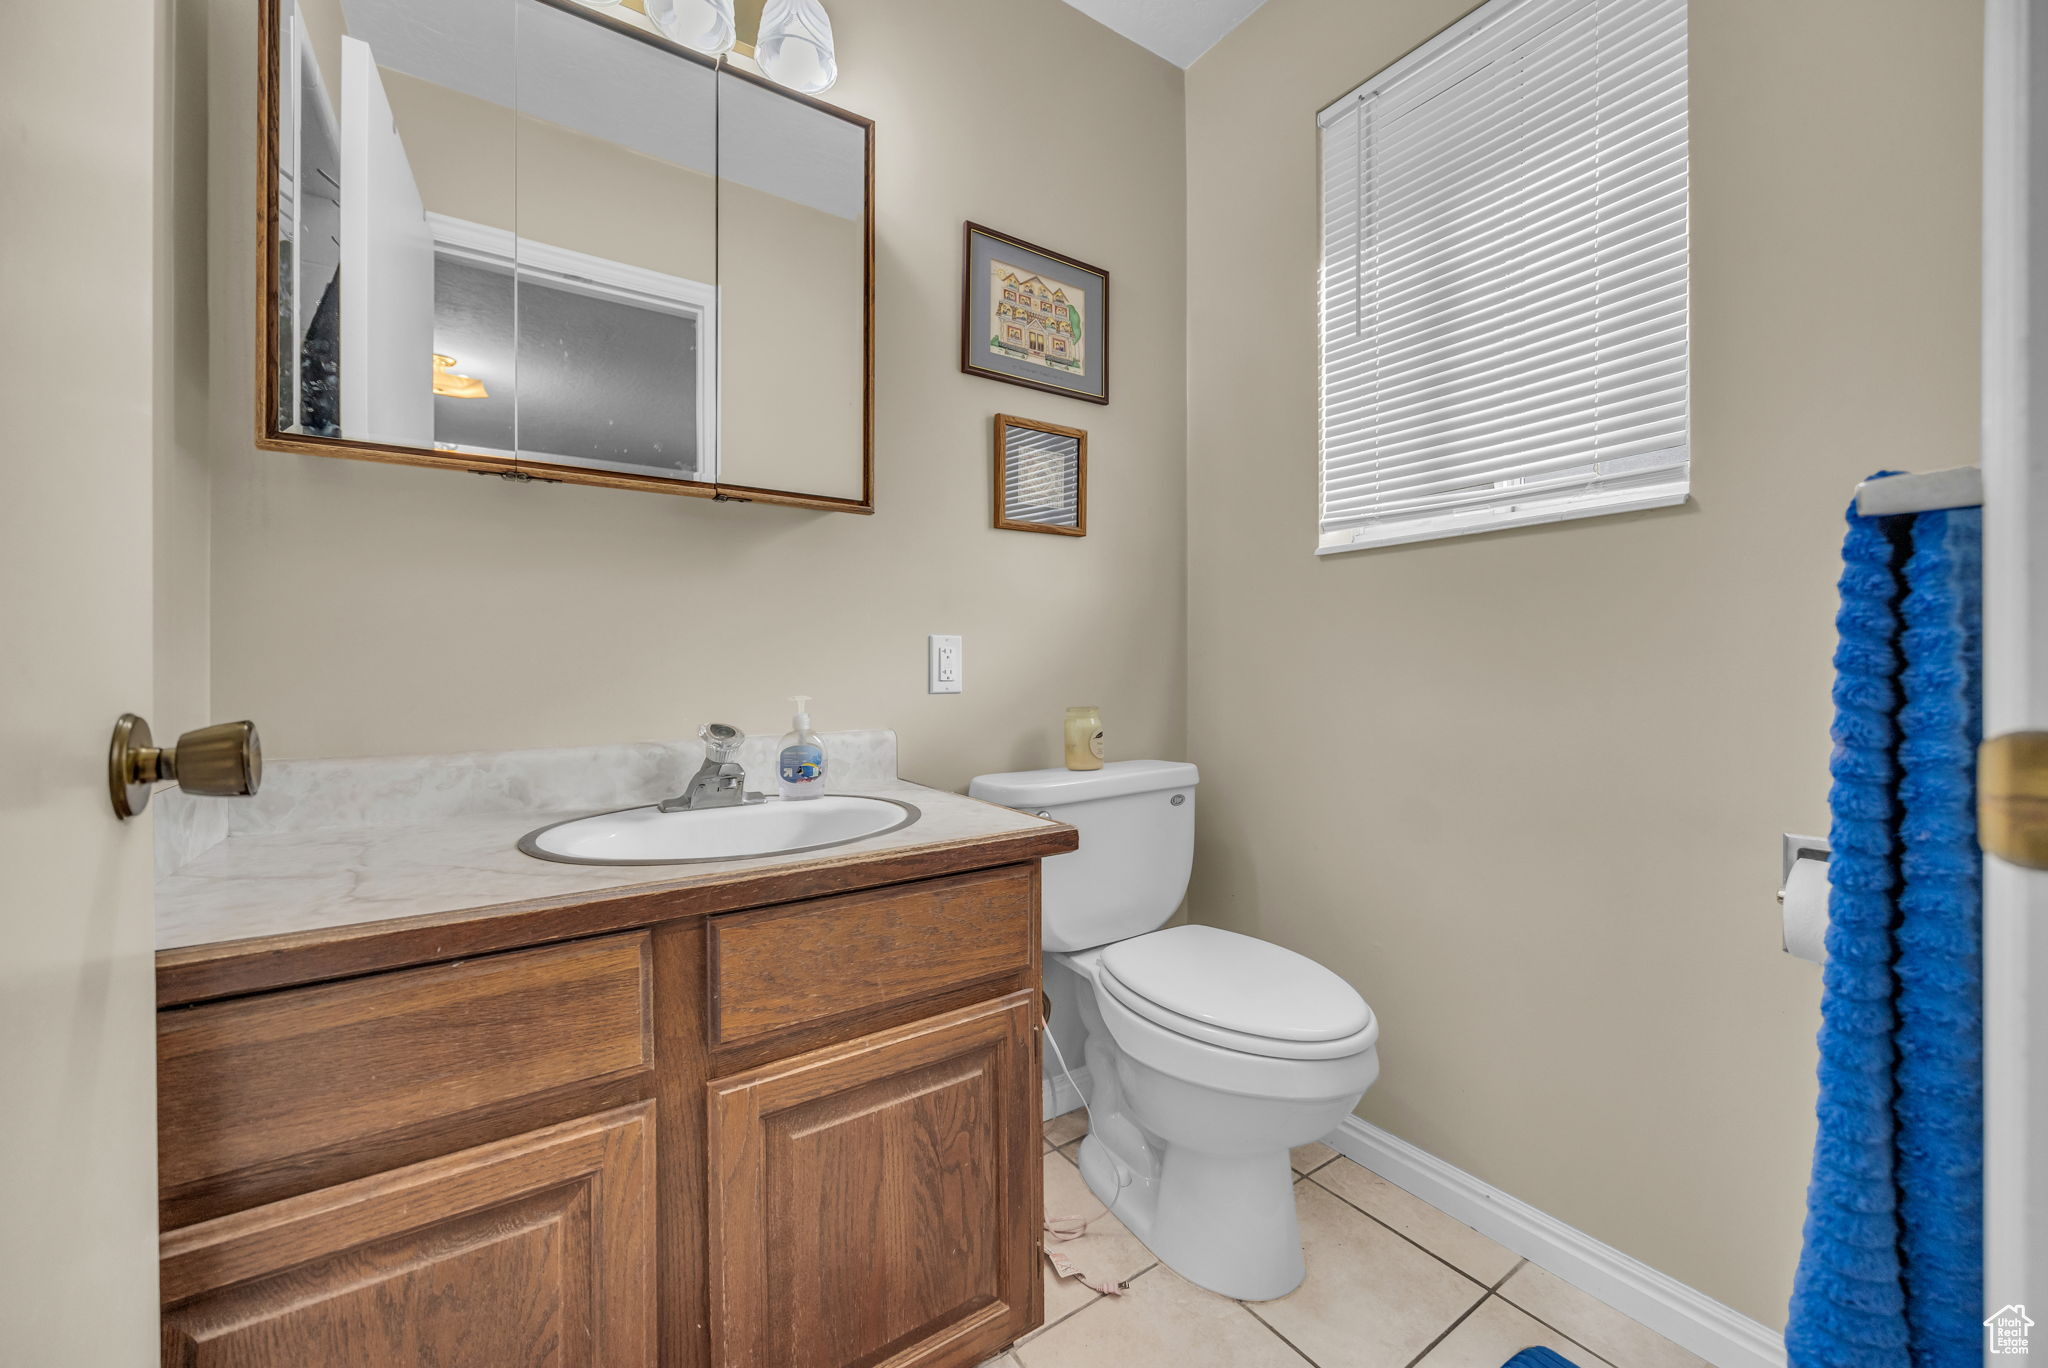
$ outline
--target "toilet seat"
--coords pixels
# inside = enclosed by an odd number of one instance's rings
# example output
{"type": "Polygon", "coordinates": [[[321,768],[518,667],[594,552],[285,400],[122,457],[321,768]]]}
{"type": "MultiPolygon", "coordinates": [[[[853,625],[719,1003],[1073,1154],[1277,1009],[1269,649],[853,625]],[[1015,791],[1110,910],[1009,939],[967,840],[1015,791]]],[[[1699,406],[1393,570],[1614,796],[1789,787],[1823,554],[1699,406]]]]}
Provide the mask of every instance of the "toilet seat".
{"type": "Polygon", "coordinates": [[[1378,1025],[1365,1001],[1346,981],[1315,961],[1268,942],[1211,927],[1186,925],[1153,932],[1105,947],[1099,953],[1099,983],[1103,991],[1131,1013],[1180,1036],[1228,1050],[1275,1059],[1314,1060],[1345,1058],[1373,1047],[1378,1025]]]}

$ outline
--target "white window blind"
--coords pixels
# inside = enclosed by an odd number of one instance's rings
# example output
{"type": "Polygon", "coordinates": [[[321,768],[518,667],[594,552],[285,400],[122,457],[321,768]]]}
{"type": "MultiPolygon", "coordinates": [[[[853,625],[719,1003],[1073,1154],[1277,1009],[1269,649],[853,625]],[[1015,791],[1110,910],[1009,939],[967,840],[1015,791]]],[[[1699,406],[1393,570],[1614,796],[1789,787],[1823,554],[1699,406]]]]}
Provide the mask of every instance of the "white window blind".
{"type": "Polygon", "coordinates": [[[1320,113],[1323,183],[1320,552],[1335,552],[1684,501],[1688,488],[1686,0],[1493,0],[1320,113]]]}

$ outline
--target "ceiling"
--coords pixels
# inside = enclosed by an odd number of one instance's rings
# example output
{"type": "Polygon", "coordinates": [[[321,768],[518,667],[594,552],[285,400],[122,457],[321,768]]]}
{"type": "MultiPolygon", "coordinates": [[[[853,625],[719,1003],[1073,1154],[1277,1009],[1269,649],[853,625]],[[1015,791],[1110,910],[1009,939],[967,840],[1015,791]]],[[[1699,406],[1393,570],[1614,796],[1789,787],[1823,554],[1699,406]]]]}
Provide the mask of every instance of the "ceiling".
{"type": "Polygon", "coordinates": [[[1185,69],[1260,6],[1264,0],[1066,0],[1073,6],[1111,29],[1185,69]]]}

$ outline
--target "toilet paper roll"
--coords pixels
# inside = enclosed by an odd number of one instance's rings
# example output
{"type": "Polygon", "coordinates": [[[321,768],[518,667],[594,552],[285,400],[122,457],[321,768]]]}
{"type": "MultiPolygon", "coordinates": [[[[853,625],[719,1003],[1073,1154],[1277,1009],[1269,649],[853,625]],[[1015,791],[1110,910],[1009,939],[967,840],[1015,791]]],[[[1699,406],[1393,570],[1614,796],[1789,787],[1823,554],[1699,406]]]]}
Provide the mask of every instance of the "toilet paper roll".
{"type": "Polygon", "coordinates": [[[1783,893],[1783,939],[1786,952],[1819,965],[1826,962],[1825,935],[1828,924],[1828,894],[1827,861],[1802,857],[1794,862],[1783,893]]]}

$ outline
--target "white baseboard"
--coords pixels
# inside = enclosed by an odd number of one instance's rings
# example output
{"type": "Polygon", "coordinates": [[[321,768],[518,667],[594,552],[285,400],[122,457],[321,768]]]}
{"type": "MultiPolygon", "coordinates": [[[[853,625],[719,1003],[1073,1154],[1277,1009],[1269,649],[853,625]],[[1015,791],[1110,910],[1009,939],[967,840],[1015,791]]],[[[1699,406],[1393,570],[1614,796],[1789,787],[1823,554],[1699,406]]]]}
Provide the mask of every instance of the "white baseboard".
{"type": "Polygon", "coordinates": [[[1085,1065],[1072,1071],[1072,1084],[1057,1067],[1043,1080],[1042,1103],[1042,1116],[1048,1120],[1083,1107],[1085,1090],[1090,1086],[1089,1068],[1085,1065]]]}
{"type": "Polygon", "coordinates": [[[1750,1318],[1357,1117],[1349,1117],[1325,1142],[1342,1154],[1720,1368],[1786,1368],[1782,1336],[1750,1318]]]}

